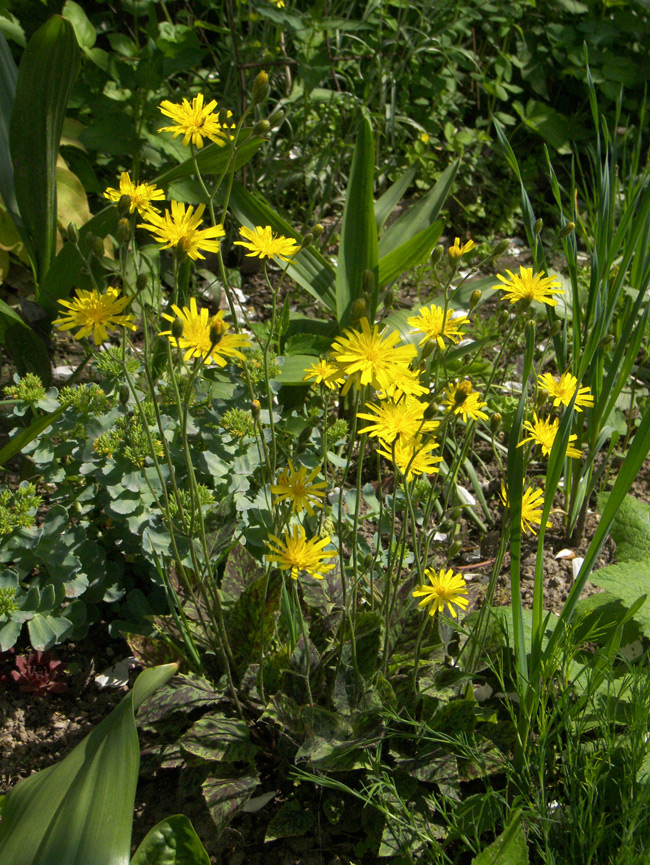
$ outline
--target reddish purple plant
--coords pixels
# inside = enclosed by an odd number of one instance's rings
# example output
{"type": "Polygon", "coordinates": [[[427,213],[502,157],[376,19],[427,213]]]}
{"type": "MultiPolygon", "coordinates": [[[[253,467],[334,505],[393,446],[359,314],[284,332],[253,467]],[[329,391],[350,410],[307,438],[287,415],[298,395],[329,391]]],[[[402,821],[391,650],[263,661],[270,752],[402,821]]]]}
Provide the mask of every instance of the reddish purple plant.
{"type": "Polygon", "coordinates": [[[61,678],[65,669],[65,662],[53,659],[48,653],[37,651],[31,653],[27,656],[18,655],[15,659],[16,670],[11,671],[10,675],[22,692],[41,695],[46,693],[57,694],[66,693],[67,685],[61,678]]]}

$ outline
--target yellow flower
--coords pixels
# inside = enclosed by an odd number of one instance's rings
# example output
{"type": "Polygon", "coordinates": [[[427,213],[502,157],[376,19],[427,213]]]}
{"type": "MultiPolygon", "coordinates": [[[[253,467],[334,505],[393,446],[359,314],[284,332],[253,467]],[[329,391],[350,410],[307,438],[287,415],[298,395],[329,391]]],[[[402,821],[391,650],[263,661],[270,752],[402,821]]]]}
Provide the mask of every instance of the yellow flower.
{"type": "Polygon", "coordinates": [[[420,373],[404,366],[394,368],[391,374],[391,381],[384,390],[378,391],[378,395],[380,399],[391,398],[396,401],[406,397],[417,397],[429,394],[429,389],[419,382],[420,373]]]}
{"type": "Polygon", "coordinates": [[[339,367],[324,360],[320,360],[307,369],[303,381],[307,381],[312,378],[316,384],[322,384],[330,390],[336,389],[339,385],[344,383],[344,377],[339,375],[339,367]]]}
{"type": "Polygon", "coordinates": [[[426,335],[419,342],[420,346],[431,340],[435,340],[441,350],[445,349],[444,337],[453,343],[458,343],[463,335],[459,328],[468,323],[469,319],[465,316],[452,317],[453,310],[449,310],[445,313],[443,309],[435,305],[419,308],[419,316],[412,316],[407,319],[409,325],[413,328],[413,332],[422,332],[426,335]]]}
{"type": "Polygon", "coordinates": [[[419,436],[411,439],[400,438],[396,439],[389,450],[377,450],[379,454],[392,461],[409,482],[414,475],[439,473],[439,467],[435,464],[442,461],[442,457],[436,456],[431,456],[430,452],[440,446],[434,441],[423,443],[419,436]]]}
{"type": "Polygon", "coordinates": [[[314,516],[314,506],[322,508],[322,503],[318,500],[325,497],[326,482],[312,483],[320,471],[320,467],[315,468],[308,476],[306,467],[302,466],[296,471],[290,461],[287,467],[282,470],[278,478],[278,483],[270,486],[271,492],[275,495],[274,504],[289,500],[292,505],[292,512],[299,515],[304,509],[309,516],[314,516]]]}
{"type": "Polygon", "coordinates": [[[377,390],[390,387],[395,373],[398,369],[406,367],[417,352],[413,345],[396,345],[400,339],[399,333],[395,331],[387,332],[386,328],[381,330],[373,324],[372,330],[366,317],[360,320],[361,331],[347,329],[343,336],[337,338],[332,346],[331,355],[338,364],[341,374],[346,374],[350,377],[343,388],[343,393],[347,392],[352,384],[371,385],[377,390]]]}
{"type": "Polygon", "coordinates": [[[469,602],[467,597],[468,591],[462,575],[453,573],[451,568],[446,571],[442,568],[437,572],[427,567],[424,573],[428,577],[430,585],[418,585],[413,592],[413,597],[423,597],[418,606],[425,609],[430,604],[429,615],[433,616],[437,611],[444,612],[446,606],[450,614],[456,619],[457,615],[454,605],[465,611],[469,602]]]}
{"type": "Polygon", "coordinates": [[[497,278],[504,284],[491,286],[495,290],[503,290],[512,304],[522,301],[528,304],[532,301],[542,302],[552,306],[557,305],[557,299],[551,296],[555,294],[564,294],[564,289],[557,287],[561,284],[557,277],[544,277],[541,272],[533,276],[533,269],[520,266],[520,274],[516,275],[506,269],[509,280],[497,273],[497,278]]]}
{"type": "Polygon", "coordinates": [[[367,403],[368,413],[358,413],[357,418],[372,421],[370,425],[360,429],[359,433],[368,433],[371,437],[375,436],[380,438],[387,446],[400,436],[412,439],[417,435],[435,430],[440,424],[435,421],[424,421],[424,415],[427,405],[412,397],[395,402],[391,400],[382,400],[379,404],[367,403]]]}
{"type": "Polygon", "coordinates": [[[256,226],[253,230],[243,227],[238,230],[240,234],[246,241],[235,241],[233,245],[239,245],[249,250],[247,257],[259,257],[260,259],[276,257],[285,262],[291,261],[290,257],[300,252],[300,245],[292,238],[288,238],[281,235],[274,236],[270,226],[256,226]]]}
{"type": "MultiPolygon", "coordinates": [[[[185,97],[180,105],[173,103],[168,100],[163,101],[159,107],[162,113],[173,120],[175,125],[159,128],[158,132],[167,131],[173,132],[173,138],[183,135],[183,145],[187,146],[190,142],[199,149],[203,147],[203,137],[223,147],[226,139],[233,137],[227,130],[231,128],[235,128],[235,124],[222,124],[219,120],[219,115],[213,112],[217,105],[216,100],[211,100],[207,105],[203,105],[204,97],[200,93],[190,103],[185,97]]],[[[232,112],[227,111],[226,115],[228,120],[232,116],[232,112]]]]}
{"type": "Polygon", "coordinates": [[[218,238],[225,237],[225,232],[221,224],[205,229],[198,229],[206,205],[200,204],[196,209],[196,214],[193,206],[188,206],[186,212],[184,204],[176,201],[171,201],[171,213],[167,212],[161,215],[153,211],[149,212],[147,216],[150,222],[137,225],[153,233],[156,240],[163,244],[163,248],[175,247],[183,251],[193,260],[206,258],[199,251],[218,252],[220,245],[218,238]]]}
{"type": "MultiPolygon", "coordinates": [[[[559,427],[559,419],[552,420],[548,419],[539,419],[534,412],[534,424],[528,421],[524,422],[524,428],[532,434],[521,441],[516,447],[520,447],[529,441],[540,444],[543,456],[549,456],[559,427]]],[[[572,446],[572,442],[578,438],[576,434],[569,435],[569,442],[567,447],[566,456],[576,458],[581,457],[581,452],[576,448],[572,446]]]]}
{"type": "Polygon", "coordinates": [[[581,412],[583,406],[588,407],[593,407],[594,403],[594,398],[588,386],[577,388],[578,383],[577,378],[568,372],[561,375],[559,380],[554,378],[551,374],[547,373],[539,376],[539,384],[554,400],[553,406],[557,407],[561,404],[568,406],[573,398],[574,393],[578,390],[574,405],[576,411],[581,412]]]}
{"type": "Polygon", "coordinates": [[[481,411],[482,407],[486,406],[487,402],[480,400],[480,394],[474,390],[471,381],[465,380],[455,384],[450,384],[447,389],[446,405],[448,406],[448,412],[458,415],[462,415],[463,422],[467,422],[467,416],[474,420],[482,419],[487,420],[488,416],[485,412],[481,411]]]}
{"type": "Polygon", "coordinates": [[[272,553],[265,556],[268,561],[278,563],[282,570],[291,570],[291,577],[297,580],[300,572],[304,571],[317,579],[323,579],[324,575],[336,566],[332,563],[325,563],[324,560],[333,558],[333,553],[322,551],[330,542],[330,537],[307,540],[304,528],[300,525],[294,525],[292,533],[286,532],[281,540],[273,535],[269,535],[270,541],[265,542],[272,553]]]}
{"type": "Polygon", "coordinates": [[[475,248],[475,244],[470,238],[461,248],[460,243],[460,238],[456,237],[453,245],[448,248],[448,254],[452,259],[457,260],[461,258],[465,254],[469,252],[475,248]]]}
{"type": "Polygon", "coordinates": [[[203,358],[206,364],[214,363],[221,367],[225,367],[227,363],[226,358],[234,358],[245,359],[239,348],[251,346],[249,339],[243,334],[228,333],[229,325],[223,321],[225,311],[221,310],[210,319],[208,309],[202,308],[199,312],[195,299],[191,298],[189,307],[180,308],[173,304],[171,308],[177,316],[164,313],[162,317],[172,323],[177,317],[183,325],[182,335],[178,338],[173,335],[171,330],[161,332],[159,336],[167,336],[170,341],[185,351],[184,360],[188,361],[192,358],[203,358]]]}
{"type": "Polygon", "coordinates": [[[128,195],[131,200],[129,213],[134,213],[136,209],[141,216],[146,217],[150,211],[155,210],[152,206],[151,201],[165,200],[165,193],[154,185],[146,183],[135,184],[130,178],[129,172],[121,172],[120,179],[119,189],[111,188],[107,188],[104,193],[104,197],[113,202],[117,203],[123,195],[128,195]]]}
{"type": "Polygon", "coordinates": [[[121,314],[130,301],[129,297],[120,297],[120,291],[110,286],[105,293],[101,294],[95,288],[89,291],[77,290],[75,299],[71,301],[63,300],[57,302],[70,311],[63,313],[62,317],[52,322],[61,332],[77,327],[81,329],[74,335],[74,339],[81,339],[88,336],[92,333],[95,346],[103,343],[108,337],[107,329],[122,326],[135,331],[134,316],[130,314],[121,314]]]}
{"type": "Polygon", "coordinates": [[[279,9],[284,8],[286,4],[285,5],[285,0],[269,0],[279,9]]]}
{"type": "Polygon", "coordinates": [[[428,144],[430,140],[430,137],[428,133],[424,132],[422,132],[419,137],[420,141],[425,144],[428,144]]]}
{"type": "MultiPolygon", "coordinates": [[[[544,502],[542,490],[528,487],[523,494],[522,501],[522,514],[521,521],[524,532],[529,533],[536,534],[533,524],[541,525],[542,514],[544,502]]],[[[501,499],[505,508],[509,507],[509,500],[505,486],[501,484],[501,499]]],[[[548,520],[545,527],[552,528],[552,523],[548,520]]]]}

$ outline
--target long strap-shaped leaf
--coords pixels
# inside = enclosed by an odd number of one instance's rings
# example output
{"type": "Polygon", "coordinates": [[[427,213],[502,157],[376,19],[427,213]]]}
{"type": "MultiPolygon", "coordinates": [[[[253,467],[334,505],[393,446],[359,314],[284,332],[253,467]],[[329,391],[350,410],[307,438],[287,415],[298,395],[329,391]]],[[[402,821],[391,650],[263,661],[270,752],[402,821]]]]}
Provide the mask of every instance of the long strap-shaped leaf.
{"type": "Polygon", "coordinates": [[[131,834],[140,754],[134,712],[146,698],[167,681],[177,669],[175,663],[145,670],[138,678],[132,691],[63,761],[20,782],[6,797],[0,827],[0,862],[15,865],[128,865],[130,858],[131,834]]]}
{"type": "Polygon", "coordinates": [[[13,166],[9,146],[9,132],[11,112],[15,96],[17,73],[17,69],[10,50],[4,35],[0,32],[0,195],[18,228],[19,220],[15,195],[13,166]]]}
{"type": "Polygon", "coordinates": [[[14,171],[15,194],[24,229],[32,242],[37,283],[42,280],[55,255],[57,223],[56,164],[63,122],[70,92],[80,66],[79,51],[72,23],[56,14],[37,30],[27,45],[20,64],[12,113],[9,138],[14,171]]]}

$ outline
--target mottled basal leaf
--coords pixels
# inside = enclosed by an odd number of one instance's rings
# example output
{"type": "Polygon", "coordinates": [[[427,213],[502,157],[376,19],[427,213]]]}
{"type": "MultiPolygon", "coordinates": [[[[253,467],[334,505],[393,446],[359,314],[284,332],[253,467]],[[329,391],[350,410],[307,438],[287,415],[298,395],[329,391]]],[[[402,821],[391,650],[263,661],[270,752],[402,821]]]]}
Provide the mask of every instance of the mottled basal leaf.
{"type": "Polygon", "coordinates": [[[440,783],[458,778],[458,764],[455,756],[449,753],[449,748],[428,748],[412,757],[397,756],[396,764],[399,768],[418,780],[424,782],[431,782],[440,783]]]}
{"type": "Polygon", "coordinates": [[[231,764],[221,764],[212,771],[210,776],[202,783],[202,790],[204,798],[218,832],[222,832],[230,820],[238,813],[249,798],[259,783],[259,775],[254,771],[248,768],[242,772],[237,770],[231,764]]]}
{"type": "Polygon", "coordinates": [[[183,815],[175,815],[160,822],[146,835],[131,861],[131,865],[210,865],[210,860],[189,819],[183,815]]]}
{"type": "Polygon", "coordinates": [[[198,707],[214,705],[221,699],[220,695],[214,691],[212,686],[206,679],[179,675],[170,680],[165,687],[160,689],[158,693],[143,704],[139,714],[139,719],[143,725],[152,725],[173,713],[178,711],[187,713],[198,707]]]}
{"type": "Polygon", "coordinates": [[[315,818],[312,811],[308,811],[298,799],[293,798],[283,804],[267,826],[265,837],[265,842],[287,837],[300,837],[312,829],[315,823],[315,818]]]}
{"type": "Polygon", "coordinates": [[[358,669],[362,676],[370,678],[375,671],[380,644],[382,618],[378,613],[369,612],[357,614],[355,625],[356,653],[358,669]]]}
{"type": "Polygon", "coordinates": [[[525,835],[521,824],[520,813],[516,812],[509,825],[497,839],[472,860],[471,865],[529,865],[529,854],[525,835]]]}
{"type": "MultiPolygon", "coordinates": [[[[616,557],[619,562],[630,560],[646,562],[650,556],[650,505],[627,494],[616,514],[611,530],[611,535],[616,544],[616,557]]],[[[609,493],[600,493],[598,497],[598,508],[602,512],[608,500],[609,493]]]]}
{"type": "Polygon", "coordinates": [[[274,633],[277,615],[279,609],[282,580],[278,572],[273,572],[268,576],[263,576],[245,590],[231,609],[224,611],[225,623],[231,648],[238,668],[242,672],[252,660],[258,659],[262,640],[267,645],[274,633]]]}
{"type": "Polygon", "coordinates": [[[226,561],[221,584],[221,598],[224,606],[234,605],[244,591],[260,579],[264,574],[264,569],[260,563],[254,559],[248,550],[239,543],[230,552],[226,561]]]}
{"type": "Polygon", "coordinates": [[[240,719],[229,718],[216,714],[211,714],[200,719],[182,736],[179,742],[183,749],[187,752],[208,761],[244,761],[250,759],[257,749],[250,741],[248,725],[240,719]]]}
{"type": "Polygon", "coordinates": [[[302,710],[295,700],[282,693],[277,693],[272,696],[267,704],[261,717],[267,722],[274,722],[281,730],[290,732],[293,736],[300,737],[304,737],[305,733],[305,726],[302,716],[302,710]]]}
{"type": "Polygon", "coordinates": [[[145,668],[162,664],[174,662],[178,660],[171,646],[162,639],[157,639],[153,636],[146,636],[129,632],[122,632],[125,639],[133,655],[140,663],[145,668]]]}
{"type": "Polygon", "coordinates": [[[308,576],[301,579],[301,589],[304,600],[307,605],[318,610],[324,615],[328,615],[335,609],[343,609],[343,589],[339,565],[337,560],[335,567],[324,576],[321,580],[308,576]]]}

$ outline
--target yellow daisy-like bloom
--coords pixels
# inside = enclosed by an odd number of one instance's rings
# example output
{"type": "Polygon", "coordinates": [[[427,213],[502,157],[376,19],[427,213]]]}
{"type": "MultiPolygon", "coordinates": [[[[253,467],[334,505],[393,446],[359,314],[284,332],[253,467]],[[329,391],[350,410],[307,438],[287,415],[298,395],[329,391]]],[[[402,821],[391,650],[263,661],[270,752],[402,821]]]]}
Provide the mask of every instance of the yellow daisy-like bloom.
{"type": "Polygon", "coordinates": [[[206,258],[200,251],[213,252],[219,252],[220,244],[218,238],[225,237],[225,232],[221,224],[204,229],[198,229],[206,205],[200,204],[196,209],[196,214],[193,206],[188,206],[186,211],[184,203],[171,201],[171,210],[161,215],[153,211],[147,213],[148,223],[139,224],[138,227],[150,231],[158,242],[163,244],[163,248],[175,247],[183,251],[193,260],[206,258]]]}
{"type": "Polygon", "coordinates": [[[427,567],[424,572],[428,578],[430,585],[418,585],[413,592],[413,597],[423,597],[418,606],[423,609],[430,605],[428,612],[432,617],[437,611],[444,612],[446,606],[451,615],[456,619],[457,615],[455,605],[464,611],[467,607],[470,600],[466,597],[468,590],[462,575],[453,573],[452,568],[445,571],[443,567],[438,572],[427,567]]]}
{"type": "Polygon", "coordinates": [[[568,372],[561,375],[559,380],[554,378],[551,374],[547,373],[539,376],[538,380],[540,385],[554,400],[553,405],[556,407],[563,403],[564,407],[569,405],[577,389],[577,394],[574,405],[576,411],[581,412],[583,407],[593,407],[594,403],[594,398],[588,386],[577,388],[578,384],[577,378],[568,372]]]}
{"type": "Polygon", "coordinates": [[[146,183],[135,184],[130,177],[129,172],[122,172],[120,176],[119,189],[107,188],[104,193],[104,197],[113,202],[117,203],[123,195],[128,195],[131,200],[129,212],[133,213],[137,210],[141,216],[146,217],[152,211],[156,212],[151,202],[165,200],[165,195],[163,191],[154,185],[146,183]]]}
{"type": "Polygon", "coordinates": [[[396,370],[400,368],[406,368],[417,352],[413,345],[397,345],[401,337],[397,331],[387,332],[387,328],[381,329],[375,325],[371,327],[366,317],[360,320],[361,331],[347,329],[342,336],[337,338],[332,346],[331,355],[338,364],[340,372],[349,376],[343,390],[344,395],[353,384],[372,385],[376,390],[385,389],[391,386],[396,370]]]}
{"type": "Polygon", "coordinates": [[[292,238],[288,238],[282,235],[274,236],[270,226],[261,227],[257,226],[253,229],[243,227],[239,229],[240,235],[246,239],[242,241],[235,241],[233,245],[239,245],[249,250],[246,257],[257,257],[261,259],[275,257],[286,262],[292,261],[290,257],[300,252],[300,245],[292,238]]]}
{"type": "Polygon", "coordinates": [[[463,421],[467,422],[467,416],[474,420],[482,419],[487,421],[488,415],[481,410],[488,403],[480,400],[480,394],[474,390],[471,381],[465,380],[455,384],[450,384],[447,389],[446,404],[448,406],[447,411],[462,416],[463,421]]]}
{"type": "Polygon", "coordinates": [[[182,335],[178,338],[173,335],[171,330],[160,332],[159,336],[167,336],[171,343],[185,351],[184,360],[187,361],[193,358],[202,358],[207,365],[214,363],[223,368],[228,364],[226,359],[235,357],[244,360],[244,355],[237,349],[251,346],[250,340],[243,334],[228,333],[229,325],[223,320],[225,311],[221,310],[210,318],[208,310],[204,308],[198,310],[195,298],[191,298],[189,307],[180,308],[176,305],[172,305],[175,316],[164,313],[162,317],[173,323],[176,316],[183,325],[182,335]],[[215,342],[215,336],[219,336],[215,342]]]}
{"type": "Polygon", "coordinates": [[[424,414],[428,406],[411,397],[395,402],[391,400],[383,400],[378,404],[366,403],[367,413],[362,412],[357,414],[358,418],[373,422],[359,431],[360,434],[367,433],[372,437],[378,437],[388,446],[398,437],[413,438],[420,434],[434,431],[440,424],[436,421],[424,421],[424,414]]]}
{"type": "MultiPolygon", "coordinates": [[[[216,100],[212,100],[205,106],[203,94],[199,94],[190,103],[185,97],[180,105],[167,100],[163,101],[159,107],[161,112],[174,121],[174,125],[158,128],[159,132],[168,131],[173,133],[173,138],[183,135],[183,145],[187,147],[190,142],[199,149],[203,147],[203,137],[223,147],[227,140],[233,137],[227,130],[235,128],[235,124],[222,124],[219,120],[219,115],[213,111],[217,106],[216,100]]],[[[232,118],[232,112],[227,111],[227,119],[232,118]]]]}
{"type": "Polygon", "coordinates": [[[460,238],[456,237],[453,245],[448,248],[448,255],[453,259],[458,260],[465,254],[469,252],[475,248],[475,243],[470,238],[461,248],[460,242],[460,238]]]}
{"type": "MultiPolygon", "coordinates": [[[[542,513],[544,503],[543,490],[528,487],[523,494],[522,501],[522,514],[521,521],[524,532],[537,535],[533,525],[541,525],[542,513]]],[[[500,495],[503,504],[506,509],[509,505],[509,501],[506,489],[502,482],[500,495]]],[[[548,520],[545,527],[552,528],[552,523],[548,520]]]]}
{"type": "Polygon", "coordinates": [[[442,308],[435,305],[419,308],[419,316],[412,316],[407,319],[409,325],[413,328],[412,332],[422,332],[426,335],[419,342],[420,346],[429,341],[435,340],[442,351],[446,348],[445,338],[451,342],[457,344],[464,334],[459,329],[470,321],[465,315],[452,318],[453,311],[449,310],[445,313],[442,308]]]}
{"type": "Polygon", "coordinates": [[[422,132],[419,137],[420,141],[425,144],[428,144],[430,140],[430,137],[428,133],[424,132],[422,132]]]}
{"type": "Polygon", "coordinates": [[[424,474],[431,474],[439,472],[439,468],[436,464],[442,461],[442,456],[432,456],[430,452],[439,447],[438,443],[431,441],[424,443],[419,436],[414,438],[398,438],[391,445],[391,450],[384,450],[378,449],[378,453],[390,460],[409,481],[416,475],[424,474]]]}
{"type": "Polygon", "coordinates": [[[282,570],[291,570],[291,577],[297,580],[299,573],[303,571],[318,579],[323,579],[324,575],[336,566],[332,563],[328,563],[324,561],[333,557],[333,553],[323,550],[330,542],[330,536],[320,539],[311,539],[307,540],[304,528],[300,525],[294,525],[291,533],[286,532],[281,540],[273,535],[269,535],[270,541],[265,542],[272,553],[266,555],[267,561],[278,563],[282,570]]]}
{"type": "Polygon", "coordinates": [[[292,505],[292,512],[297,515],[305,510],[309,516],[314,516],[314,506],[322,507],[321,499],[325,497],[326,482],[313,482],[319,473],[320,467],[315,468],[311,473],[307,474],[306,466],[302,466],[296,471],[290,461],[287,467],[282,470],[278,478],[278,483],[269,487],[274,495],[274,503],[277,504],[284,501],[290,501],[292,505]]]}
{"type": "Polygon", "coordinates": [[[326,387],[331,390],[335,389],[345,381],[344,377],[340,375],[338,366],[321,359],[308,368],[303,378],[304,383],[314,378],[314,384],[322,384],[326,387]]]}
{"type": "Polygon", "coordinates": [[[134,316],[130,314],[121,314],[130,301],[128,297],[120,296],[120,292],[117,288],[109,287],[103,295],[95,289],[89,291],[83,290],[77,290],[75,299],[71,301],[65,300],[58,300],[59,304],[67,309],[60,318],[52,322],[59,330],[64,331],[77,327],[81,328],[73,335],[75,339],[81,339],[92,334],[95,345],[99,345],[108,339],[108,330],[122,326],[135,331],[134,316]]]}
{"type": "Polygon", "coordinates": [[[421,372],[412,370],[408,367],[401,366],[395,368],[392,372],[390,384],[383,390],[378,392],[379,399],[391,398],[396,402],[404,398],[411,397],[417,397],[429,394],[429,389],[421,384],[419,380],[421,372]]]}
{"type": "Polygon", "coordinates": [[[285,0],[269,0],[279,9],[284,8],[286,4],[285,5],[285,0]]]}
{"type": "Polygon", "coordinates": [[[564,294],[564,289],[558,288],[561,284],[557,277],[546,277],[541,273],[533,275],[533,269],[520,266],[520,274],[516,275],[506,269],[509,279],[497,273],[497,278],[504,284],[491,286],[495,290],[501,290],[505,292],[511,304],[522,301],[528,304],[533,300],[553,306],[557,305],[558,300],[551,295],[556,294],[564,294]]]}
{"type": "MultiPolygon", "coordinates": [[[[524,428],[532,434],[521,441],[516,447],[522,447],[526,442],[531,441],[541,446],[542,455],[549,457],[559,426],[559,419],[539,419],[534,412],[534,424],[528,421],[524,422],[524,428]]],[[[572,442],[578,438],[576,434],[569,435],[569,442],[567,447],[566,456],[576,458],[581,457],[581,452],[576,448],[572,446],[572,442]]]]}

